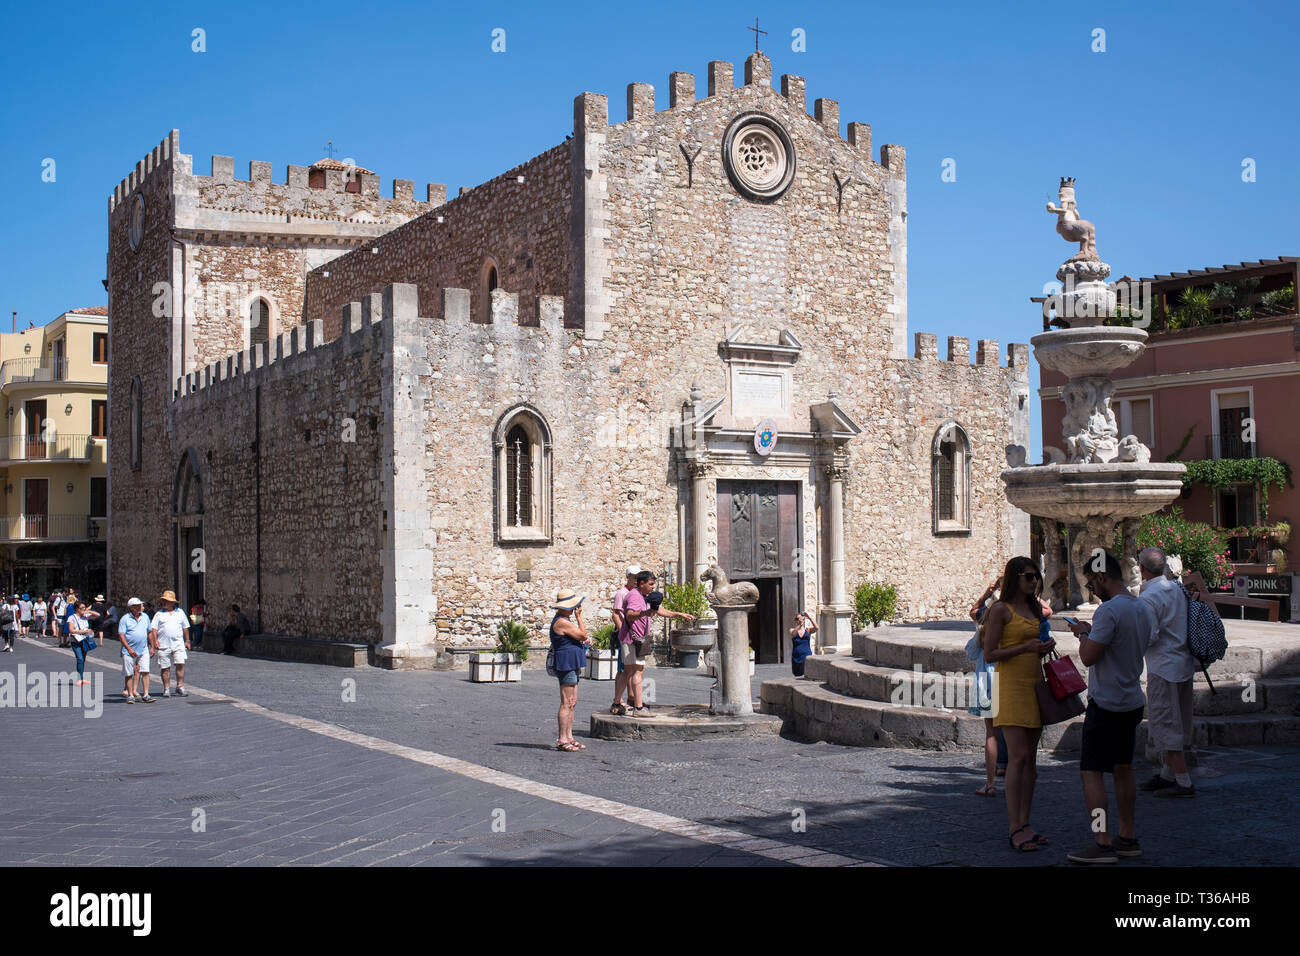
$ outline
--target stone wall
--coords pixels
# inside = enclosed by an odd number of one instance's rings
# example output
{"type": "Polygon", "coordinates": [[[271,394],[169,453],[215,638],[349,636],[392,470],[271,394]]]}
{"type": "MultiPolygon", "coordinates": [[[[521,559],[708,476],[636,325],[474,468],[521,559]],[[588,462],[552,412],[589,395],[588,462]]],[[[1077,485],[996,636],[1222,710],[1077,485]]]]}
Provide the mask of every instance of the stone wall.
{"type": "Polygon", "coordinates": [[[421,314],[434,314],[440,309],[444,288],[469,289],[471,314],[475,322],[486,322],[488,309],[484,288],[484,266],[490,260],[497,265],[499,287],[520,297],[520,323],[535,326],[534,299],[540,295],[563,294],[568,284],[568,258],[570,145],[564,143],[473,189],[374,241],[309,273],[304,318],[324,320],[327,338],[337,334],[342,307],[393,282],[417,284],[421,314]]]}
{"type": "Polygon", "coordinates": [[[220,609],[232,603],[256,607],[258,590],[258,507],[260,479],[261,629],[268,633],[374,643],[382,640],[382,563],[390,521],[385,505],[384,434],[393,425],[381,392],[382,373],[391,345],[391,325],[384,325],[377,310],[370,321],[323,345],[318,323],[302,326],[257,349],[248,350],[187,377],[167,419],[177,457],[191,449],[198,461],[203,499],[203,545],[206,555],[205,593],[210,606],[220,609]]]}

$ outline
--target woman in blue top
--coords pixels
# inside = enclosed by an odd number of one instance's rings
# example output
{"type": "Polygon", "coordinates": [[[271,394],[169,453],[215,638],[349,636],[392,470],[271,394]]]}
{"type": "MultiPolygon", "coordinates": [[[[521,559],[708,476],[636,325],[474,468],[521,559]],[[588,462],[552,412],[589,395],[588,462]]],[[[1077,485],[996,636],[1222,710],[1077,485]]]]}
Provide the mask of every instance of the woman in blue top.
{"type": "Polygon", "coordinates": [[[812,654],[811,643],[811,636],[819,630],[811,618],[803,612],[797,612],[795,620],[795,626],[789,630],[792,638],[792,650],[791,659],[793,677],[804,677],[805,659],[812,654]]]}
{"type": "Polygon", "coordinates": [[[552,607],[556,612],[550,627],[550,641],[554,656],[554,669],[560,685],[561,703],[557,716],[558,734],[556,749],[567,752],[573,752],[587,748],[574,739],[572,730],[580,672],[586,664],[586,649],[592,642],[582,622],[580,606],[585,599],[569,589],[561,589],[552,607]]]}

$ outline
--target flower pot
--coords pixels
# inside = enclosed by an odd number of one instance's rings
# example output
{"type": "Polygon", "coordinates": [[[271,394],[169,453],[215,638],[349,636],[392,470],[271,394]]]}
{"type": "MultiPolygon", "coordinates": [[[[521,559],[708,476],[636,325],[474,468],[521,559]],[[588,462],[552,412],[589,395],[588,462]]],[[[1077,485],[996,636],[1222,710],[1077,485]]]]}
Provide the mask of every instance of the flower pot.
{"type": "Polygon", "coordinates": [[[682,668],[698,668],[700,654],[709,650],[713,645],[716,639],[716,628],[693,628],[673,631],[672,646],[678,653],[682,668]]]}
{"type": "Polygon", "coordinates": [[[470,655],[470,682],[519,682],[522,677],[522,664],[518,655],[505,653],[475,653],[470,655]]]}
{"type": "Polygon", "coordinates": [[[615,680],[617,670],[617,652],[612,649],[607,650],[590,650],[587,654],[587,660],[584,675],[588,680],[615,680]]]}

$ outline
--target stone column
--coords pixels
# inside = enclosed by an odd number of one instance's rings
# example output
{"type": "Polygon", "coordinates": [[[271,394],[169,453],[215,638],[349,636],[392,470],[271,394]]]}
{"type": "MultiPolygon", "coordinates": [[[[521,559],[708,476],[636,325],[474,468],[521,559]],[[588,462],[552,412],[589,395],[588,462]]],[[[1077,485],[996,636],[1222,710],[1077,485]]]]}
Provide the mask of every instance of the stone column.
{"type": "Polygon", "coordinates": [[[749,630],[748,617],[757,604],[714,604],[714,609],[719,618],[718,633],[719,656],[717,685],[710,693],[710,714],[732,716],[753,713],[749,673],[749,630]]]}
{"type": "Polygon", "coordinates": [[[836,465],[825,466],[824,472],[828,485],[827,547],[829,575],[828,584],[829,588],[828,601],[822,608],[819,647],[824,650],[844,649],[851,646],[852,612],[846,589],[844,525],[844,481],[849,473],[847,467],[836,465]]]}
{"type": "Polygon", "coordinates": [[[692,580],[700,580],[700,576],[715,562],[709,552],[710,512],[709,503],[712,499],[710,488],[712,470],[708,462],[700,459],[694,459],[687,462],[687,469],[692,481],[692,503],[694,536],[695,540],[692,580]]]}

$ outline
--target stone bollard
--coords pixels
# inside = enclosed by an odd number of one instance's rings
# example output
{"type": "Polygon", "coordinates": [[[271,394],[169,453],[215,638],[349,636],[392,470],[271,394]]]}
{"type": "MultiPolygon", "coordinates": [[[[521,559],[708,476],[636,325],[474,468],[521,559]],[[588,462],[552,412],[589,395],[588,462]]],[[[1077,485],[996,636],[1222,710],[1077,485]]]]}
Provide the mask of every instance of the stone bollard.
{"type": "Polygon", "coordinates": [[[710,714],[732,716],[753,713],[749,672],[749,635],[748,616],[757,606],[753,603],[741,604],[714,604],[718,617],[718,637],[719,657],[717,685],[710,694],[710,714]]]}

